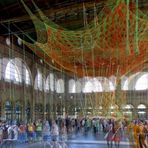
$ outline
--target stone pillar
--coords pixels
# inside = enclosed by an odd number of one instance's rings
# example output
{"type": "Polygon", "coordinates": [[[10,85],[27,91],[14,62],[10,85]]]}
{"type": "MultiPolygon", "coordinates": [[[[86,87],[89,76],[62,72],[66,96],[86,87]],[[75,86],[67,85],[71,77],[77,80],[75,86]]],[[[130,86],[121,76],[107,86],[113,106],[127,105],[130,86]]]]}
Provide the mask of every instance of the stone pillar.
{"type": "Polygon", "coordinates": [[[33,55],[32,66],[32,86],[31,90],[32,96],[31,94],[32,97],[30,99],[30,116],[32,117],[30,117],[33,122],[35,119],[35,108],[36,96],[35,92],[37,91],[34,89],[34,85],[36,73],[37,66],[34,64],[37,64],[35,60],[35,58],[33,54],[32,57],[33,55]]]}

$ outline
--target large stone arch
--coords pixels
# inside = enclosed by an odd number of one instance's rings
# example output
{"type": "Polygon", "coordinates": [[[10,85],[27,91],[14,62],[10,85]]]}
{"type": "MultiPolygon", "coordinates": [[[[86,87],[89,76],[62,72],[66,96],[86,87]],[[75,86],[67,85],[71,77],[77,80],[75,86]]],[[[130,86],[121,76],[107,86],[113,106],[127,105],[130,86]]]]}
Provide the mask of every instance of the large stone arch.
{"type": "Polygon", "coordinates": [[[19,73],[18,73],[20,76],[21,81],[26,78],[24,78],[24,72],[26,74],[24,70],[27,70],[27,72],[29,76],[29,80],[27,81],[31,81],[28,83],[32,84],[32,75],[30,70],[26,63],[23,59],[15,57],[15,58],[10,59],[8,58],[3,58],[2,60],[3,64],[1,65],[3,65],[2,70],[3,75],[3,79],[5,79],[6,73],[6,69],[8,65],[10,62],[17,68],[19,73]]]}
{"type": "Polygon", "coordinates": [[[44,75],[38,67],[37,71],[34,82],[34,89],[42,91],[46,90],[45,89],[45,76],[44,75]]]}
{"type": "Polygon", "coordinates": [[[30,79],[30,84],[34,83],[33,82],[32,74],[30,69],[26,62],[27,61],[25,61],[22,59],[18,57],[15,57],[14,59],[16,62],[16,64],[19,68],[19,64],[23,64],[21,65],[25,67],[22,68],[26,68],[28,71],[30,79]]]}

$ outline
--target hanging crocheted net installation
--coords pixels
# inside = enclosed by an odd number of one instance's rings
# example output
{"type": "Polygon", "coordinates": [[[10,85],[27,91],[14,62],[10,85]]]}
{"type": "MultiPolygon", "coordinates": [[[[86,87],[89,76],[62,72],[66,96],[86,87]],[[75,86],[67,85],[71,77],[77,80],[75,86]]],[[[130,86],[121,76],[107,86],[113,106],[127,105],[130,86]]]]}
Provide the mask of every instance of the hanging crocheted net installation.
{"type": "Polygon", "coordinates": [[[108,1],[107,3],[101,11],[98,16],[95,16],[94,21],[86,26],[83,30],[77,31],[73,31],[65,29],[51,21],[43,14],[33,1],[32,1],[40,17],[35,16],[22,0],[22,2],[26,10],[29,14],[35,26],[36,31],[37,35],[37,41],[33,40],[34,44],[26,43],[29,47],[41,57],[46,53],[45,61],[50,62],[48,61],[54,60],[56,66],[60,69],[61,67],[67,71],[75,74],[79,76],[85,76],[83,75],[92,76],[110,76],[118,73],[122,75],[134,69],[141,63],[145,60],[147,60],[147,55],[148,35],[147,37],[148,27],[147,16],[142,13],[138,8],[138,3],[132,4],[127,0],[126,4],[123,0],[119,0],[115,3],[114,1],[108,1]]]}

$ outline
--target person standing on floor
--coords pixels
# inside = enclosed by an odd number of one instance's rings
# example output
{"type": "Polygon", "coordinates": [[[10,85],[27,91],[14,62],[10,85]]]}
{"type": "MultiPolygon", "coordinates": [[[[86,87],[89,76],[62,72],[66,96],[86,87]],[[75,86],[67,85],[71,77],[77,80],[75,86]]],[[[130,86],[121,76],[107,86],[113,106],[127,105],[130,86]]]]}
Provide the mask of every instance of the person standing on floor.
{"type": "Polygon", "coordinates": [[[147,130],[142,122],[140,122],[139,125],[139,144],[140,148],[148,148],[147,141],[146,140],[146,136],[147,130]]]}
{"type": "Polygon", "coordinates": [[[122,132],[121,127],[119,121],[115,121],[114,124],[114,133],[112,137],[112,142],[113,140],[115,144],[115,148],[119,148],[121,139],[122,137],[122,132]]]}
{"type": "Polygon", "coordinates": [[[65,142],[67,139],[67,130],[64,122],[63,120],[60,131],[60,136],[61,144],[62,148],[68,148],[68,147],[65,142]]]}
{"type": "Polygon", "coordinates": [[[105,133],[105,137],[104,137],[107,142],[107,144],[108,148],[112,148],[113,142],[112,144],[113,140],[112,138],[115,132],[114,129],[114,123],[109,124],[108,122],[108,130],[106,134],[105,133]]]}
{"type": "Polygon", "coordinates": [[[50,145],[57,147],[55,148],[60,148],[60,146],[58,142],[59,134],[59,129],[55,121],[55,120],[52,121],[51,132],[51,136],[52,144],[50,145]]]}

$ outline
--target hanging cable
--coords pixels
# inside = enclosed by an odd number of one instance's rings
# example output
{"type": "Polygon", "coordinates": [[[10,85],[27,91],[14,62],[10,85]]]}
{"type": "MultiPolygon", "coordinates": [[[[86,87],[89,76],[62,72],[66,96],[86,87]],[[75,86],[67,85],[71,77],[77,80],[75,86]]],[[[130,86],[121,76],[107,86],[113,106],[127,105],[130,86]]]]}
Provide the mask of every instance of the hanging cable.
{"type": "MultiPolygon", "coordinates": [[[[23,62],[25,62],[26,65],[26,54],[25,46],[23,43],[23,59],[22,66],[22,70],[23,74],[22,72],[23,80],[23,94],[24,92],[23,97],[24,97],[23,100],[24,100],[23,103],[22,111],[23,115],[25,118],[26,119],[28,120],[27,115],[27,107],[28,109],[27,102],[26,93],[26,89],[25,80],[27,82],[26,67],[26,66],[25,67],[23,62]]],[[[24,35],[23,38],[24,40],[24,35]]]]}
{"type": "Polygon", "coordinates": [[[129,44],[129,0],[127,0],[126,3],[126,53],[129,54],[130,53],[129,44]]]}
{"type": "Polygon", "coordinates": [[[136,20],[135,24],[136,22],[135,27],[135,53],[138,54],[139,54],[139,42],[138,44],[139,40],[139,28],[138,30],[139,24],[139,8],[138,10],[139,4],[138,5],[139,1],[137,0],[136,1],[136,20]]]}
{"type": "Polygon", "coordinates": [[[13,59],[11,59],[12,57],[12,50],[11,46],[12,46],[11,42],[10,27],[10,22],[8,22],[8,40],[10,41],[9,50],[8,64],[6,65],[7,67],[9,63],[10,64],[10,68],[9,71],[10,69],[9,73],[10,77],[9,88],[10,92],[9,90],[9,100],[7,101],[10,101],[11,109],[11,117],[9,117],[12,119],[9,119],[9,118],[7,119],[12,121],[13,119],[13,115],[14,107],[12,95],[13,95],[12,84],[12,76],[13,76],[13,80],[14,80],[14,76],[13,75],[14,75],[13,71],[14,73],[14,69],[12,72],[12,64],[13,64],[11,60],[13,59]]]}

